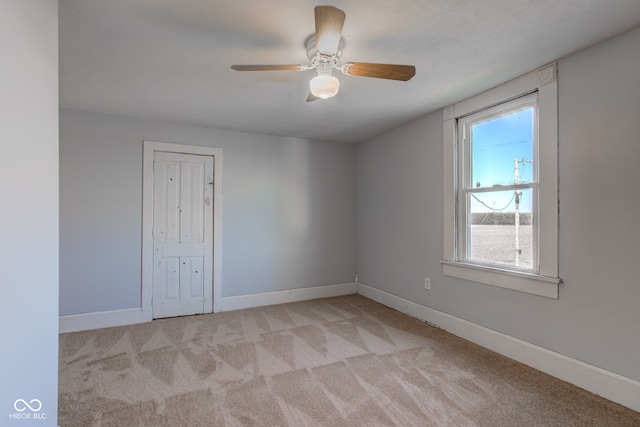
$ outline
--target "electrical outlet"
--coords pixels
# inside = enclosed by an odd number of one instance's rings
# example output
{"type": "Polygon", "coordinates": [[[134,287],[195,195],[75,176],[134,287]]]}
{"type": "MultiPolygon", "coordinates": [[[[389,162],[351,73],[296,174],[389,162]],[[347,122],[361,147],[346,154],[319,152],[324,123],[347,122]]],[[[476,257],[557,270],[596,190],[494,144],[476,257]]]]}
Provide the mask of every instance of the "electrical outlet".
{"type": "Polygon", "coordinates": [[[424,284],[424,288],[427,290],[431,290],[431,285],[430,278],[426,278],[425,276],[424,284]]]}

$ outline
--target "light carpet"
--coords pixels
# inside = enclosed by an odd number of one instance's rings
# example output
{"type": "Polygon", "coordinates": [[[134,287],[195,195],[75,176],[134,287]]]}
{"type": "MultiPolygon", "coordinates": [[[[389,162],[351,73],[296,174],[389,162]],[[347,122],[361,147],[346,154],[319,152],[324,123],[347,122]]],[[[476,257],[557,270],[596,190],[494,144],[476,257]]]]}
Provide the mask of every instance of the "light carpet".
{"type": "Polygon", "coordinates": [[[432,426],[640,426],[640,414],[523,365],[360,296],[346,296],[212,314],[159,320],[143,324],[64,334],[60,335],[59,422],[60,427],[87,426],[432,426]]]}

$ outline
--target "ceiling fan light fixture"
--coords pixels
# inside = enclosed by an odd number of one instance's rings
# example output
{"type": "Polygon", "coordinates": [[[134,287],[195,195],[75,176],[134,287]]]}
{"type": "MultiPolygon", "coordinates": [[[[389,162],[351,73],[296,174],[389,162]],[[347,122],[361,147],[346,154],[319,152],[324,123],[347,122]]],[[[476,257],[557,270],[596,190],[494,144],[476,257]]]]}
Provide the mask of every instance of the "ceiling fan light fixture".
{"type": "Polygon", "coordinates": [[[313,95],[318,98],[325,99],[331,98],[337,94],[339,90],[339,81],[336,77],[332,75],[323,74],[319,74],[310,80],[310,90],[313,95]]]}

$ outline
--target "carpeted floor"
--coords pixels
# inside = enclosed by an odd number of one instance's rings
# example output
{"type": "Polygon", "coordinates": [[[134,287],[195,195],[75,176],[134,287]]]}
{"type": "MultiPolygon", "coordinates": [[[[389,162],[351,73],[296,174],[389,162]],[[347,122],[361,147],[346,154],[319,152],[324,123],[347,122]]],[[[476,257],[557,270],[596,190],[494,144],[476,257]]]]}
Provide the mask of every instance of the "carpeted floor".
{"type": "Polygon", "coordinates": [[[608,401],[362,297],[354,295],[214,314],[159,320],[144,324],[60,335],[59,422],[60,427],[95,426],[331,426],[640,426],[640,414],[608,401]]]}

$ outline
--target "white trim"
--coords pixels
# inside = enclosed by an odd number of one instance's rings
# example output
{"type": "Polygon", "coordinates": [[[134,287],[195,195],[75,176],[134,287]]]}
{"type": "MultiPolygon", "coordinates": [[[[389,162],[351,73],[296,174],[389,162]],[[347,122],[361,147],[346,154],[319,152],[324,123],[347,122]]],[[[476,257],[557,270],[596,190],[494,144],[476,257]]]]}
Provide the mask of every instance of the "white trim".
{"type": "Polygon", "coordinates": [[[153,191],[154,179],[153,164],[155,151],[214,156],[214,194],[213,245],[213,301],[205,301],[205,312],[217,312],[221,310],[222,281],[222,244],[223,180],[223,156],[222,149],[217,148],[147,141],[143,141],[143,205],[142,228],[142,277],[141,294],[143,321],[152,321],[152,290],[153,262],[153,191]]]}
{"type": "Polygon", "coordinates": [[[327,285],[303,288],[246,295],[227,297],[222,298],[222,311],[227,311],[271,305],[302,301],[315,299],[354,294],[357,292],[357,283],[352,283],[327,285]]]}
{"type": "Polygon", "coordinates": [[[560,281],[558,274],[558,134],[557,69],[556,62],[546,66],[443,109],[443,160],[444,164],[443,247],[443,274],[467,280],[557,299],[560,281]],[[457,172],[458,154],[456,148],[457,119],[535,91],[538,92],[539,133],[538,138],[538,275],[507,275],[487,269],[469,268],[469,263],[459,262],[456,254],[457,246],[456,218],[457,212],[456,190],[459,186],[457,172]],[[547,279],[556,278],[555,283],[547,279]]]}
{"type": "Polygon", "coordinates": [[[569,357],[451,315],[413,302],[363,284],[358,283],[357,288],[358,294],[435,326],[448,332],[522,363],[636,411],[640,411],[640,382],[569,357]]]}
{"type": "MultiPolygon", "coordinates": [[[[350,283],[318,286],[307,288],[302,288],[248,295],[219,298],[220,311],[226,311],[263,306],[345,295],[356,294],[357,283],[350,283]]],[[[59,316],[59,332],[64,333],[118,326],[129,325],[151,321],[151,319],[147,319],[141,308],[126,309],[59,316]]]]}
{"type": "Polygon", "coordinates": [[[126,309],[106,311],[67,315],[61,315],[59,318],[59,333],[63,333],[119,326],[135,324],[144,322],[143,316],[143,312],[141,308],[126,309]]]}
{"type": "Polygon", "coordinates": [[[460,262],[454,262],[446,260],[441,260],[444,275],[481,283],[500,287],[554,299],[559,299],[558,289],[559,279],[531,273],[488,267],[460,262]]]}
{"type": "Polygon", "coordinates": [[[559,225],[559,211],[558,172],[559,165],[558,150],[558,84],[556,78],[557,69],[555,63],[540,70],[538,74],[538,80],[541,85],[538,87],[539,135],[538,171],[539,175],[539,203],[538,216],[539,250],[538,259],[540,276],[558,277],[559,269],[558,265],[559,243],[558,229],[559,225]]]}
{"type": "Polygon", "coordinates": [[[557,78],[557,63],[554,62],[550,64],[543,68],[539,69],[537,75],[538,81],[538,85],[541,87],[549,83],[556,82],[557,78]]]}

